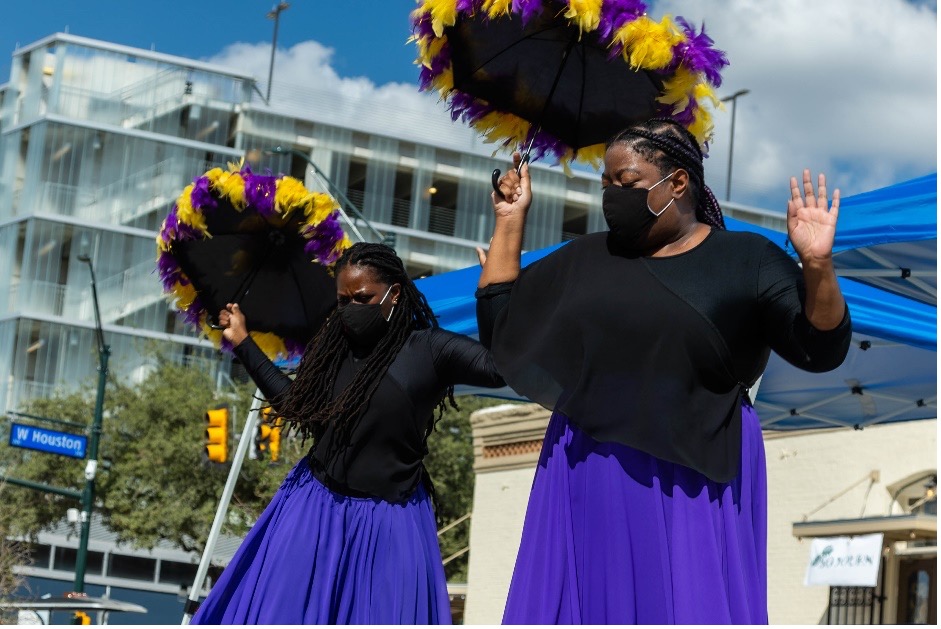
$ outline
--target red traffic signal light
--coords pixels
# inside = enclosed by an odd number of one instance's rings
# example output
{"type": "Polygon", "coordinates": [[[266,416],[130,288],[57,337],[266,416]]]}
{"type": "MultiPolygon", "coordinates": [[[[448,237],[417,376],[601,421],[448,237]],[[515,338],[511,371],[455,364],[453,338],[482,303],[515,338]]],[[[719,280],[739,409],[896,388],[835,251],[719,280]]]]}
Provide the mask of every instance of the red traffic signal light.
{"type": "Polygon", "coordinates": [[[208,460],[215,463],[225,463],[228,458],[228,427],[229,421],[227,408],[209,409],[205,414],[206,427],[205,434],[205,450],[208,460]]]}

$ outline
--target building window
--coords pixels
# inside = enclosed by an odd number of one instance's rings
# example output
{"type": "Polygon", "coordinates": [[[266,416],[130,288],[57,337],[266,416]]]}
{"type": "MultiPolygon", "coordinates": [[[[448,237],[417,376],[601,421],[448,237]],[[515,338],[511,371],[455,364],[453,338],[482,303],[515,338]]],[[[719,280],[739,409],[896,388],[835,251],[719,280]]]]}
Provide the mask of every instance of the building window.
{"type": "Polygon", "coordinates": [[[588,209],[586,206],[576,205],[566,202],[564,207],[561,240],[568,241],[587,233],[588,225],[588,209]]]}
{"type": "Polygon", "coordinates": [[[355,206],[362,211],[363,204],[365,196],[365,191],[367,171],[367,162],[356,159],[351,159],[349,164],[346,195],[355,206]]]}
{"type": "Polygon", "coordinates": [[[122,578],[149,581],[153,581],[155,574],[156,560],[148,558],[111,554],[108,569],[108,576],[118,578],[122,578]]]}
{"type": "Polygon", "coordinates": [[[27,543],[26,548],[31,567],[42,569],[49,569],[52,548],[48,545],[27,543]]]}
{"type": "MultiPolygon", "coordinates": [[[[77,553],[77,549],[64,547],[55,547],[53,569],[63,571],[74,572],[76,567],[77,553]]],[[[100,575],[102,571],[104,560],[104,554],[100,552],[88,551],[86,563],[86,573],[100,575]]]]}
{"type": "Polygon", "coordinates": [[[412,199],[413,176],[410,170],[399,168],[396,173],[392,205],[392,217],[391,221],[392,225],[403,227],[408,227],[410,218],[412,199]]]}
{"type": "Polygon", "coordinates": [[[428,190],[431,200],[429,215],[428,232],[449,236],[454,235],[458,190],[458,182],[452,180],[436,179],[428,190]]]}
{"type": "Polygon", "coordinates": [[[188,586],[192,585],[197,572],[198,566],[194,564],[185,563],[166,560],[162,560],[160,566],[159,583],[177,584],[188,586]]]}

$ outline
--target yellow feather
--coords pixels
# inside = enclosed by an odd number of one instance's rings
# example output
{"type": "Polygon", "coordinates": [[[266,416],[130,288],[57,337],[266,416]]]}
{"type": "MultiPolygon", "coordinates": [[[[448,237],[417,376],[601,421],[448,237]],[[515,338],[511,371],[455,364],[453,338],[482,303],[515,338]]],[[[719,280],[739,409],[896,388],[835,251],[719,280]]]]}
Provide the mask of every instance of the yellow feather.
{"type": "Polygon", "coordinates": [[[280,356],[287,356],[287,350],[284,341],[276,334],[269,332],[250,332],[250,335],[260,349],[264,352],[269,359],[273,360],[280,356]]]}
{"type": "Polygon", "coordinates": [[[570,0],[568,11],[565,13],[565,17],[578,25],[581,32],[584,33],[595,30],[598,26],[600,21],[602,0],[570,0]]]}
{"type": "Polygon", "coordinates": [[[665,79],[663,94],[657,100],[662,103],[673,106],[674,113],[684,110],[687,106],[691,95],[696,85],[701,79],[699,75],[690,71],[684,66],[680,66],[671,78],[665,79]]]}
{"type": "Polygon", "coordinates": [[[202,212],[192,206],[190,195],[194,186],[190,183],[183,191],[176,201],[178,221],[197,229],[204,234],[208,234],[208,229],[202,212]]]}
{"type": "Polygon", "coordinates": [[[501,143],[506,142],[520,144],[525,141],[530,128],[530,123],[514,115],[500,112],[490,112],[471,124],[484,136],[485,143],[501,143]]]}
{"type": "Polygon", "coordinates": [[[236,172],[224,172],[216,181],[214,187],[218,194],[229,199],[237,211],[243,209],[245,205],[245,186],[244,181],[240,174],[236,172]]]}
{"type": "Polygon", "coordinates": [[[430,15],[434,32],[437,37],[442,37],[445,27],[453,25],[457,17],[457,0],[426,0],[419,11],[430,15]]]}
{"type": "Polygon", "coordinates": [[[702,145],[712,140],[713,130],[712,116],[710,112],[701,106],[694,111],[694,122],[690,125],[689,130],[697,139],[702,145]]]}
{"type": "Polygon", "coordinates": [[[435,77],[432,81],[432,86],[439,91],[441,98],[445,98],[451,91],[454,87],[453,72],[451,67],[448,68],[435,77]]]}
{"type": "Polygon", "coordinates": [[[685,39],[667,15],[658,24],[645,15],[622,26],[616,33],[612,41],[612,45],[620,45],[622,54],[633,68],[652,70],[665,68],[672,61],[673,55],[672,48],[685,39]]]}
{"type": "Polygon", "coordinates": [[[204,318],[203,322],[201,324],[202,331],[209,340],[213,343],[216,348],[220,347],[223,336],[222,335],[222,331],[212,329],[204,318]]]}
{"type": "Polygon", "coordinates": [[[419,57],[421,64],[429,68],[431,67],[432,61],[440,52],[447,41],[447,37],[441,37],[433,38],[427,37],[419,41],[419,57]]]}
{"type": "Polygon", "coordinates": [[[604,143],[584,147],[579,150],[576,157],[577,161],[590,165],[594,168],[599,168],[603,161],[605,152],[605,144],[604,143]]]}
{"type": "Polygon", "coordinates": [[[496,18],[500,16],[509,14],[512,7],[512,0],[485,0],[485,1],[482,7],[487,13],[490,18],[496,18]]]}
{"type": "Polygon", "coordinates": [[[307,199],[304,211],[307,225],[314,226],[326,219],[331,213],[339,207],[338,203],[330,195],[318,193],[314,193],[307,199]]]}
{"type": "Polygon", "coordinates": [[[191,283],[185,285],[177,282],[174,286],[172,291],[177,303],[177,308],[180,310],[186,310],[193,302],[197,296],[197,292],[191,283]]]}
{"type": "Polygon", "coordinates": [[[222,168],[216,167],[206,172],[204,176],[210,181],[210,185],[214,187],[219,178],[223,176],[226,172],[221,169],[222,168]]]}
{"type": "Polygon", "coordinates": [[[311,195],[302,182],[292,177],[282,177],[276,181],[275,204],[275,209],[286,217],[294,208],[304,206],[307,199],[311,195]]]}

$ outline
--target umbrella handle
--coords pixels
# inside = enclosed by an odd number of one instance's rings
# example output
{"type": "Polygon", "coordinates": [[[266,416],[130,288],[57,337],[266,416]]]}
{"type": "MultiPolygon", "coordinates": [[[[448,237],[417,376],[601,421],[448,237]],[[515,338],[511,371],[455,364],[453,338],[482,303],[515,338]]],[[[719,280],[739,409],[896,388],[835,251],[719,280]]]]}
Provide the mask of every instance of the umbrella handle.
{"type": "MultiPolygon", "coordinates": [[[[502,199],[506,199],[505,198],[500,191],[499,186],[499,180],[501,176],[501,169],[494,169],[492,172],[492,186],[497,196],[502,199]]],[[[518,175],[521,172],[522,166],[530,161],[530,154],[528,152],[523,155],[519,165],[516,170],[518,175]]]]}

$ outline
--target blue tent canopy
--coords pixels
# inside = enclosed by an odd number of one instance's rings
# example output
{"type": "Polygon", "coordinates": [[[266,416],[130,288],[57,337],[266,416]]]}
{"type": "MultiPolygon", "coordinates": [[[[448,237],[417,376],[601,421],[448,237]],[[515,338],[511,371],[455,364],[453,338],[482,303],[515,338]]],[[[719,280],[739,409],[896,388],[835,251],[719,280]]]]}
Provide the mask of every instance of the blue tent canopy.
{"type": "Polygon", "coordinates": [[[838,274],[931,304],[937,305],[937,173],[880,189],[848,197],[842,201],[834,251],[834,261],[838,274]]]}

